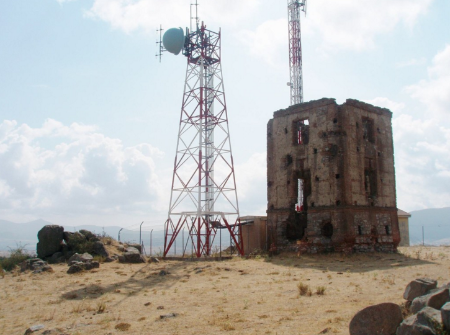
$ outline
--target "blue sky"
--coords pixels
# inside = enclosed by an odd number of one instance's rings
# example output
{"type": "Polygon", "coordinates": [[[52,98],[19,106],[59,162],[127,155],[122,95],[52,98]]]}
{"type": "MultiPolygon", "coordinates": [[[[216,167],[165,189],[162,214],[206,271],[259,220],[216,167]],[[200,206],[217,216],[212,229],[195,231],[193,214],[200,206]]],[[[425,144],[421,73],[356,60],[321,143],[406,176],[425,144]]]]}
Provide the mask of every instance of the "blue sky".
{"type": "MultiPolygon", "coordinates": [[[[145,220],[147,225],[160,226],[167,215],[170,183],[186,64],[185,57],[165,54],[161,64],[156,59],[156,30],[161,23],[164,28],[189,26],[189,0],[37,0],[0,1],[0,219],[21,222],[41,218],[60,224],[73,225],[81,224],[126,225],[145,220]]],[[[305,101],[326,97],[335,98],[339,104],[347,98],[358,99],[391,109],[393,117],[398,206],[406,211],[450,206],[450,19],[450,2],[443,0],[345,0],[339,1],[309,0],[307,17],[302,17],[305,101]]],[[[289,105],[287,18],[286,1],[252,0],[200,0],[199,15],[211,30],[222,29],[223,69],[241,215],[263,215],[266,207],[266,124],[276,110],[289,105]]]]}

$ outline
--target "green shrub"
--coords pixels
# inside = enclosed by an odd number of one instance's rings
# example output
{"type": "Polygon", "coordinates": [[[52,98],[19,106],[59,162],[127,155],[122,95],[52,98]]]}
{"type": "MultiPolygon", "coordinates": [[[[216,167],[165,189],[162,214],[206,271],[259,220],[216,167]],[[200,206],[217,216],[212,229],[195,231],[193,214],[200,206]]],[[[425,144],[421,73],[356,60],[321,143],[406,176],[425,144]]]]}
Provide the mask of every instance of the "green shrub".
{"type": "Polygon", "coordinates": [[[4,271],[9,271],[13,270],[16,266],[25,260],[29,259],[31,257],[25,251],[25,246],[18,244],[14,249],[10,248],[10,256],[8,257],[2,257],[0,260],[0,268],[6,270],[4,271]]]}

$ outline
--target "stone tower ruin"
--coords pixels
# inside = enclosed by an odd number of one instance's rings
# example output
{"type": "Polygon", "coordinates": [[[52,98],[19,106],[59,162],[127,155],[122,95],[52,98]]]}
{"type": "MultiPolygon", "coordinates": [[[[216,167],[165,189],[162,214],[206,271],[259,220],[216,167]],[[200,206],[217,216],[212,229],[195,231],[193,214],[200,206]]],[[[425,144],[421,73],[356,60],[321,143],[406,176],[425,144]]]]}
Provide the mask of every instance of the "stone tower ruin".
{"type": "Polygon", "coordinates": [[[278,249],[297,250],[310,252],[341,251],[347,252],[360,251],[395,251],[400,239],[397,213],[392,128],[391,124],[392,114],[389,110],[358,101],[349,99],[343,105],[338,105],[335,99],[324,99],[303,103],[275,112],[267,127],[268,204],[267,217],[269,245],[278,249]]]}

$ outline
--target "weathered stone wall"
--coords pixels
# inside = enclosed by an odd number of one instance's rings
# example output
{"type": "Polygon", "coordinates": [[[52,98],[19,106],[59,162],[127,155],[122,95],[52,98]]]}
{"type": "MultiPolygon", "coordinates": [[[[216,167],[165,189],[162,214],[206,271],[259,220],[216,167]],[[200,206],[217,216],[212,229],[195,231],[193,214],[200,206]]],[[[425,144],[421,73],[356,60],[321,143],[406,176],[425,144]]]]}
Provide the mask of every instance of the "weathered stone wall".
{"type": "Polygon", "coordinates": [[[323,99],[297,105],[274,113],[274,118],[269,121],[267,131],[268,199],[268,221],[269,239],[279,247],[305,247],[311,252],[327,250],[358,251],[394,251],[399,241],[399,230],[396,209],[396,200],[392,129],[391,123],[392,113],[388,110],[354,100],[347,100],[343,105],[337,105],[334,99],[323,99]],[[296,212],[298,179],[302,179],[304,186],[303,213],[296,212]],[[301,142],[299,138],[299,126],[301,130],[301,142]]]}

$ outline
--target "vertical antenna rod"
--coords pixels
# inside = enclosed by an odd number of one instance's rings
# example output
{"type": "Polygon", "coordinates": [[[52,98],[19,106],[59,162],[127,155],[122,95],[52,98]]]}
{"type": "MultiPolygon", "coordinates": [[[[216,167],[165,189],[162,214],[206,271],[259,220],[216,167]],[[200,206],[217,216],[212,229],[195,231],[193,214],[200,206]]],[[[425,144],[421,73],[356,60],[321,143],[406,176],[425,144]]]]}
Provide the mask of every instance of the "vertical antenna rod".
{"type": "Polygon", "coordinates": [[[156,55],[154,55],[158,58],[159,56],[159,61],[161,64],[161,60],[163,52],[165,51],[163,46],[162,39],[162,34],[163,28],[162,30],[162,25],[160,25],[160,28],[155,31],[158,33],[159,33],[159,41],[156,42],[157,46],[158,44],[157,50],[158,50],[156,55]]]}
{"type": "Polygon", "coordinates": [[[196,19],[195,20],[195,29],[196,27],[196,30],[199,25],[198,8],[199,5],[196,0],[195,3],[190,5],[190,30],[192,33],[193,29],[192,20],[196,19]],[[195,6],[195,17],[192,16],[192,7],[195,6]]]}
{"type": "Polygon", "coordinates": [[[290,105],[298,104],[303,102],[303,85],[302,62],[301,34],[300,15],[301,11],[306,12],[306,0],[288,0],[288,15],[289,47],[290,81],[288,84],[290,87],[290,105]]]}

